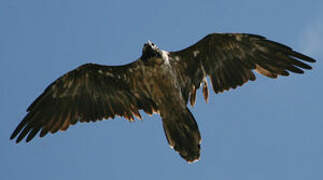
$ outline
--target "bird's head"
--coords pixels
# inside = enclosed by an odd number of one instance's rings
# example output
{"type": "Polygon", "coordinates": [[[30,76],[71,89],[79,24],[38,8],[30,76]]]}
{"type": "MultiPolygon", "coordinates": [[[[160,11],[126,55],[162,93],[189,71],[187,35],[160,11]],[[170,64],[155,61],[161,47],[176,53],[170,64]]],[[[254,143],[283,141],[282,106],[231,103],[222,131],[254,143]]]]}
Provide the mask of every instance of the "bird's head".
{"type": "Polygon", "coordinates": [[[142,54],[141,59],[145,61],[149,59],[149,58],[156,57],[161,57],[161,52],[159,48],[152,42],[148,40],[148,42],[144,44],[142,51],[142,54]]]}

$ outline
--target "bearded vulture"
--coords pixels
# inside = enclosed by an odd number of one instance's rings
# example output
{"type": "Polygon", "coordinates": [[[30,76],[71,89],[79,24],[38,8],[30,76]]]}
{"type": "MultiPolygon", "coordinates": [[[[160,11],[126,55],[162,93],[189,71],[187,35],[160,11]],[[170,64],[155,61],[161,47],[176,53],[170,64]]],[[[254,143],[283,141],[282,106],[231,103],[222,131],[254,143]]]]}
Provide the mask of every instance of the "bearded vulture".
{"type": "Polygon", "coordinates": [[[122,116],[130,121],[134,121],[134,116],[141,120],[140,109],[149,114],[156,113],[160,114],[165,134],[169,145],[173,148],[188,162],[193,162],[199,159],[201,138],[197,123],[187,106],[188,102],[193,106],[195,102],[196,92],[202,85],[204,100],[208,100],[208,84],[206,78],[209,77],[214,93],[219,93],[242,86],[245,82],[256,80],[254,71],[270,78],[276,78],[280,75],[288,76],[289,72],[302,74],[304,69],[308,70],[312,67],[303,62],[315,63],[314,59],[293,50],[288,46],[269,40],[262,36],[252,34],[230,33],[214,33],[208,35],[193,45],[180,51],[169,52],[158,48],[155,44],[149,41],[144,44],[141,57],[129,64],[118,66],[108,66],[90,63],[82,65],[60,77],[46,88],[42,94],[27,108],[27,114],[11,135],[10,139],[17,137],[16,142],[18,143],[26,136],[26,143],[33,139],[36,134],[40,131],[40,137],[44,137],[48,132],[55,133],[59,130],[64,131],[78,122],[94,122],[98,120],[113,118],[117,116],[122,116]]]}

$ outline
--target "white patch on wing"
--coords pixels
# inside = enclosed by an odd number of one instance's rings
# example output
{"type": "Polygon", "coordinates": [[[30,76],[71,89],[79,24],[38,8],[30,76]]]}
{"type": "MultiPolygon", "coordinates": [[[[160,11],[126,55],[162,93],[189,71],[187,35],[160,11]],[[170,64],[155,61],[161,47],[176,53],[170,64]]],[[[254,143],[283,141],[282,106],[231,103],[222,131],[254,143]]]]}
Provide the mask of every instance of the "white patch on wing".
{"type": "Polygon", "coordinates": [[[73,80],[70,80],[67,84],[67,88],[71,88],[71,87],[73,84],[73,80]]]}
{"type": "Polygon", "coordinates": [[[112,77],[114,77],[113,73],[107,72],[106,71],[106,75],[112,77]]]}
{"type": "Polygon", "coordinates": [[[164,59],[165,64],[169,64],[169,59],[168,54],[170,53],[164,50],[161,50],[161,54],[163,61],[164,59]]]}
{"type": "Polygon", "coordinates": [[[198,50],[197,50],[193,51],[194,58],[195,57],[201,52],[198,50]]]}
{"type": "Polygon", "coordinates": [[[52,97],[54,98],[58,97],[57,96],[56,84],[53,84],[52,88],[51,86],[51,90],[53,91],[53,93],[52,97]]]}
{"type": "Polygon", "coordinates": [[[202,66],[202,63],[200,67],[203,73],[204,79],[207,75],[207,72],[206,74],[203,64],[202,66]]]}
{"type": "Polygon", "coordinates": [[[244,35],[238,34],[234,34],[235,38],[237,41],[241,41],[243,36],[244,35]]]}

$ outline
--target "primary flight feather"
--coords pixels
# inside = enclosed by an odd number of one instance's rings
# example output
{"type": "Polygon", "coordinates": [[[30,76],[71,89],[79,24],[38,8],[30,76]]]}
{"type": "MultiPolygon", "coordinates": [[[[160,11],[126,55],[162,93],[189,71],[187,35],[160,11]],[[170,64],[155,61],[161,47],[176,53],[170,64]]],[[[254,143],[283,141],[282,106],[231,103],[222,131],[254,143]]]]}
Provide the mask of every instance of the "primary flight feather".
{"type": "Polygon", "coordinates": [[[314,63],[314,59],[293,50],[288,46],[268,40],[260,35],[232,33],[214,33],[208,35],[193,45],[180,51],[170,52],[160,49],[153,43],[149,41],[143,47],[142,56],[132,63],[121,66],[107,66],[95,64],[85,64],[65,74],[48,86],[45,90],[27,109],[27,114],[14,131],[10,138],[19,143],[24,137],[28,143],[40,131],[40,137],[45,136],[48,132],[55,133],[59,130],[64,131],[71,125],[81,122],[89,122],[122,116],[131,121],[136,117],[141,119],[139,109],[149,114],[156,113],[161,115],[165,134],[170,145],[189,163],[199,159],[201,138],[196,121],[187,107],[188,101],[193,107],[196,96],[196,91],[202,84],[204,99],[208,100],[208,86],[206,77],[210,78],[214,92],[218,93],[241,86],[249,80],[255,81],[254,71],[271,78],[276,78],[280,75],[288,76],[290,72],[297,73],[304,73],[304,69],[308,70],[312,67],[304,62],[314,63]]]}

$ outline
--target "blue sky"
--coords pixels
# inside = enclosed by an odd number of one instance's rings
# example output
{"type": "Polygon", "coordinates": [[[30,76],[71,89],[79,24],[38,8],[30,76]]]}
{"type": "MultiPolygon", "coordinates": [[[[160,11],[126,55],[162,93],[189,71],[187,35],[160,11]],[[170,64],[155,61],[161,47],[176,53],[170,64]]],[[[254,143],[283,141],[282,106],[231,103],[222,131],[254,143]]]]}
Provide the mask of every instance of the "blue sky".
{"type": "Polygon", "coordinates": [[[306,180],[323,180],[323,138],[322,98],[323,86],[322,82],[323,36],[323,2],[319,0],[284,0],[258,1],[254,0],[236,1],[229,0],[205,1],[139,1],[95,0],[91,1],[71,0],[1,0],[0,5],[0,109],[2,125],[0,127],[0,178],[4,180],[27,179],[144,179],[214,179],[229,180],[233,179],[264,180],[306,180]],[[244,32],[260,34],[288,45],[318,60],[313,70],[302,75],[293,75],[275,80],[257,76],[257,81],[249,83],[236,90],[217,95],[210,93],[209,104],[204,103],[199,91],[196,107],[190,108],[198,123],[202,135],[201,160],[193,164],[187,164],[179,155],[169,148],[163,131],[160,118],[156,115],[151,117],[142,113],[144,119],[131,124],[122,118],[87,124],[78,124],[69,128],[66,132],[35,139],[30,144],[22,143],[17,145],[8,139],[11,133],[24,116],[27,106],[53,81],[61,75],[84,63],[91,62],[110,65],[124,64],[132,61],[140,56],[142,45],[148,40],[155,42],[160,48],[168,50],[179,50],[197,41],[210,32],[244,32]]]}

